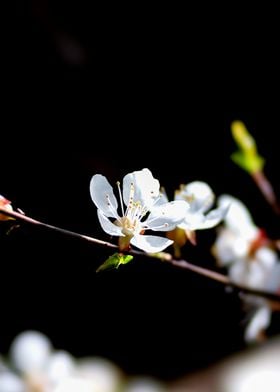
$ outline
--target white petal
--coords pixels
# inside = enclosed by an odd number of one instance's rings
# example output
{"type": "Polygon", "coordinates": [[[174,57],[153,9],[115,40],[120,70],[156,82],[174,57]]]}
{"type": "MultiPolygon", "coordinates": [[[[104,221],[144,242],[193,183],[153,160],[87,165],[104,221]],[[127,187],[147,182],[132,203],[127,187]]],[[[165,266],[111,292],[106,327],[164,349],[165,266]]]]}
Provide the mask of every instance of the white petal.
{"type": "Polygon", "coordinates": [[[235,241],[235,237],[231,231],[229,229],[223,228],[223,229],[219,231],[219,234],[216,240],[212,249],[212,252],[217,259],[220,266],[226,266],[235,261],[236,257],[234,250],[233,244],[235,241]]]}
{"type": "Polygon", "coordinates": [[[19,376],[7,370],[3,371],[1,369],[0,374],[0,392],[26,392],[26,386],[22,378],[19,376]]]}
{"type": "Polygon", "coordinates": [[[266,290],[267,290],[274,293],[278,292],[280,295],[280,262],[278,261],[274,266],[270,273],[269,277],[266,283],[266,290]]]}
{"type": "Polygon", "coordinates": [[[229,206],[229,210],[225,218],[225,222],[228,227],[232,230],[241,235],[251,240],[257,235],[258,229],[254,224],[251,216],[248,210],[244,204],[239,200],[229,195],[223,195],[218,198],[218,205],[222,207],[229,206]]]}
{"type": "Polygon", "coordinates": [[[144,223],[147,228],[152,230],[165,231],[169,231],[174,229],[184,218],[189,208],[188,203],[182,200],[178,200],[172,202],[166,203],[152,208],[151,212],[148,218],[144,223]]]}
{"type": "Polygon", "coordinates": [[[147,235],[136,235],[130,240],[131,244],[140,249],[148,253],[156,253],[162,251],[173,243],[174,242],[166,238],[162,237],[147,235]]]}
{"type": "Polygon", "coordinates": [[[83,392],[92,392],[96,390],[95,385],[95,383],[91,380],[84,379],[76,377],[69,377],[58,385],[54,390],[54,392],[78,392],[76,391],[83,392]]]}
{"type": "Polygon", "coordinates": [[[229,278],[235,283],[243,285],[247,285],[248,275],[247,264],[246,260],[242,259],[238,260],[236,260],[229,270],[229,278]]]}
{"type": "Polygon", "coordinates": [[[213,204],[214,200],[214,194],[212,190],[209,185],[204,182],[198,181],[194,181],[184,186],[181,190],[176,192],[175,199],[181,199],[185,200],[189,202],[191,207],[191,211],[196,212],[204,212],[208,210],[213,204]]]}
{"type": "Polygon", "coordinates": [[[124,236],[124,234],[122,232],[122,227],[118,226],[110,221],[102,212],[102,211],[98,209],[97,211],[100,224],[103,230],[108,234],[114,236],[124,236]]]}
{"type": "Polygon", "coordinates": [[[263,266],[265,270],[270,271],[274,266],[277,261],[278,257],[277,253],[273,250],[265,246],[262,246],[256,251],[255,256],[259,263],[263,266]]]}
{"type": "Polygon", "coordinates": [[[245,339],[247,342],[251,342],[255,341],[261,331],[266,329],[269,325],[271,320],[271,313],[270,309],[266,306],[263,306],[257,310],[253,317],[250,321],[246,329],[245,334],[245,339]]]}
{"type": "Polygon", "coordinates": [[[51,355],[47,364],[46,369],[44,369],[44,372],[50,382],[54,385],[56,385],[61,382],[74,373],[76,366],[74,359],[68,352],[64,351],[56,351],[51,355]]]}
{"type": "Polygon", "coordinates": [[[230,267],[229,274],[230,277],[233,282],[247,286],[254,289],[258,289],[263,290],[265,289],[265,285],[267,278],[265,274],[262,266],[259,264],[255,258],[248,259],[238,260],[230,267]]]}
{"type": "Polygon", "coordinates": [[[213,227],[220,223],[221,221],[225,216],[227,212],[228,208],[218,208],[211,211],[206,215],[203,214],[198,212],[197,213],[193,213],[191,212],[186,214],[184,221],[178,226],[181,228],[185,230],[193,230],[191,231],[197,230],[208,229],[213,227]]]}
{"type": "Polygon", "coordinates": [[[91,197],[97,208],[101,210],[106,217],[113,217],[117,218],[118,216],[117,211],[118,203],[116,198],[113,192],[113,188],[112,187],[104,176],[99,174],[95,174],[92,178],[90,182],[90,191],[91,197]]]}
{"type": "Polygon", "coordinates": [[[128,205],[129,199],[131,195],[131,184],[133,184],[134,194],[133,198],[135,202],[140,202],[141,205],[149,207],[154,204],[155,200],[158,198],[160,185],[158,180],[154,178],[152,174],[149,169],[146,168],[139,171],[135,171],[126,175],[123,180],[123,199],[125,204],[128,205]]]}
{"type": "Polygon", "coordinates": [[[169,202],[167,195],[165,191],[166,190],[162,188],[160,192],[159,198],[157,202],[156,200],[156,206],[158,206],[169,202]]]}
{"type": "Polygon", "coordinates": [[[147,376],[137,376],[133,378],[130,378],[130,379],[127,385],[126,384],[125,392],[162,392],[166,390],[160,382],[151,378],[147,376]]]}
{"type": "Polygon", "coordinates": [[[213,252],[215,257],[217,258],[220,265],[224,266],[237,261],[238,259],[247,257],[249,250],[250,244],[243,238],[237,235],[227,228],[222,228],[219,232],[217,239],[214,245],[213,252]]]}
{"type": "Polygon", "coordinates": [[[21,333],[16,337],[11,346],[10,351],[11,360],[13,364],[13,366],[23,373],[27,373],[33,371],[35,372],[44,369],[47,362],[49,358],[51,351],[51,343],[47,337],[41,333],[36,331],[26,331],[21,333]]]}

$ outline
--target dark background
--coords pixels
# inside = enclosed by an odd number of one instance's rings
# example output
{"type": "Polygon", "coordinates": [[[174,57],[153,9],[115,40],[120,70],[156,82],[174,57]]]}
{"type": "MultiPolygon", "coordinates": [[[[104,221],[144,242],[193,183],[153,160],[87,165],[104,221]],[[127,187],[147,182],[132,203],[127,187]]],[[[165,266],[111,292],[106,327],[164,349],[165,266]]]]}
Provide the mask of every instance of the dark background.
{"type": "MultiPolygon", "coordinates": [[[[266,171],[279,196],[278,166],[279,162],[277,138],[279,130],[278,96],[279,84],[274,43],[253,26],[245,31],[249,19],[240,12],[235,23],[226,12],[219,25],[205,14],[188,13],[180,20],[180,9],[172,16],[166,8],[164,17],[156,10],[131,10],[130,18],[121,9],[94,10],[85,2],[55,2],[41,1],[15,3],[15,8],[8,18],[7,39],[2,77],[1,193],[31,216],[49,223],[104,239],[108,239],[99,227],[94,206],[89,196],[89,180],[94,173],[103,173],[113,183],[130,171],[148,167],[166,188],[170,198],[178,184],[198,180],[209,182],[216,194],[229,193],[242,199],[250,208],[258,225],[265,228],[273,238],[279,236],[278,218],[274,216],[251,179],[231,162],[229,157],[235,148],[230,133],[230,123],[237,119],[244,121],[258,142],[260,153],[267,158],[266,171]]],[[[7,225],[1,224],[1,300],[0,352],[6,353],[14,336],[25,329],[37,329],[47,334],[56,347],[68,350],[76,356],[99,355],[112,359],[129,373],[145,373],[168,379],[199,369],[244,348],[241,304],[236,293],[228,293],[218,284],[188,272],[180,271],[156,261],[137,258],[130,264],[115,271],[97,274],[95,270],[110,253],[102,248],[23,224],[9,236],[4,235],[7,225]]],[[[209,251],[215,237],[215,229],[198,233],[198,247],[186,246],[185,257],[200,265],[215,269],[215,263],[209,251]]],[[[273,324],[268,333],[272,335],[278,331],[273,324]]],[[[272,24],[266,35],[274,34],[272,24]]]]}

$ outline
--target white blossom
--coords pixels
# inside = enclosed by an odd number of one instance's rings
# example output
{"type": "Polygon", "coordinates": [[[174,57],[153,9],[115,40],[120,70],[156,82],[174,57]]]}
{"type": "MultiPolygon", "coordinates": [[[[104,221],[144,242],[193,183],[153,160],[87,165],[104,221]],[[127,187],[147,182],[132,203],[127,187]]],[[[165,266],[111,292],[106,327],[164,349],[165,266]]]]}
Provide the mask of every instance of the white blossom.
{"type": "Polygon", "coordinates": [[[160,252],[174,242],[166,238],[150,235],[144,235],[145,230],[162,231],[169,231],[174,229],[184,218],[189,207],[188,203],[182,200],[161,203],[161,198],[159,181],[153,177],[149,169],[144,169],[139,171],[135,171],[126,175],[123,180],[122,193],[120,183],[117,183],[120,202],[120,207],[121,213],[118,212],[118,202],[113,192],[113,189],[107,180],[103,175],[97,174],[92,177],[90,184],[90,191],[91,197],[98,209],[98,216],[101,226],[106,233],[113,236],[124,237],[123,242],[127,242],[147,252],[151,253],[160,252]]]}
{"type": "Polygon", "coordinates": [[[218,208],[212,210],[208,212],[214,203],[215,197],[213,192],[209,185],[204,182],[199,181],[195,181],[186,185],[182,185],[180,189],[176,191],[175,196],[175,200],[183,200],[187,201],[190,207],[186,213],[183,222],[178,225],[178,227],[188,231],[192,231],[212,228],[221,222],[221,221],[225,216],[227,212],[228,206],[222,206],[218,208]]]}
{"type": "Polygon", "coordinates": [[[41,333],[36,331],[25,331],[17,336],[13,342],[10,349],[10,356],[13,363],[16,368],[23,373],[28,374],[34,371],[41,371],[45,366],[49,358],[51,351],[51,343],[47,337],[41,333]]]}
{"type": "MultiPolygon", "coordinates": [[[[216,257],[219,264],[220,265],[228,268],[228,274],[232,282],[250,288],[275,293],[280,290],[280,265],[278,254],[267,245],[265,235],[263,231],[255,225],[250,213],[244,204],[239,200],[229,195],[222,195],[218,200],[218,205],[222,206],[229,206],[229,210],[224,220],[224,225],[219,231],[218,236],[213,248],[213,252],[216,257]]],[[[248,309],[250,317],[249,321],[245,330],[245,341],[252,342],[258,339],[262,332],[269,326],[272,312],[269,302],[262,298],[252,295],[243,295],[243,300],[248,309]]]]}

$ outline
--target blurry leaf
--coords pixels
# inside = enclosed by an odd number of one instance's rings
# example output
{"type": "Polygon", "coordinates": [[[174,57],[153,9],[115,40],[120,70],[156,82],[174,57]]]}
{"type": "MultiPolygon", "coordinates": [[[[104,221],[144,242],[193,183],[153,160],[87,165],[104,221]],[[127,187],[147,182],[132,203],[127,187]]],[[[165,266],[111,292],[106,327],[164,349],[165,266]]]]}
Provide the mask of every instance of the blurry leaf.
{"type": "Polygon", "coordinates": [[[131,255],[126,255],[119,253],[115,253],[107,259],[104,263],[100,265],[96,271],[97,272],[99,272],[105,270],[114,268],[118,268],[121,264],[126,264],[133,260],[133,256],[131,255]]]}
{"type": "Polygon", "coordinates": [[[231,155],[231,159],[239,166],[244,170],[251,174],[262,171],[265,163],[265,160],[258,153],[256,143],[254,139],[251,134],[247,130],[245,125],[240,121],[234,121],[231,126],[232,135],[236,143],[239,148],[239,150],[235,152],[231,155]]]}
{"type": "Polygon", "coordinates": [[[256,154],[257,152],[256,142],[252,136],[248,131],[244,123],[240,121],[234,121],[231,125],[232,135],[238,147],[246,153],[256,154]]]}
{"type": "Polygon", "coordinates": [[[263,167],[264,167],[265,161],[261,156],[257,155],[248,155],[241,151],[234,152],[231,156],[232,161],[242,168],[244,170],[251,174],[262,171],[263,167]]]}

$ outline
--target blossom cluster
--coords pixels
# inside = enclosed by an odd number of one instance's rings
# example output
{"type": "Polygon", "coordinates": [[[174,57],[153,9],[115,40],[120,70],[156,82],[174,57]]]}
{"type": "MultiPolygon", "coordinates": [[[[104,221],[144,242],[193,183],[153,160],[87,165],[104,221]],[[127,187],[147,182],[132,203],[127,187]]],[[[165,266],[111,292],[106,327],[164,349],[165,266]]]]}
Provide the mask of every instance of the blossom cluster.
{"type": "Polygon", "coordinates": [[[17,336],[12,343],[7,358],[0,358],[0,392],[163,392],[167,390],[161,381],[149,377],[131,376],[126,375],[117,365],[105,358],[99,357],[76,358],[67,351],[56,350],[47,336],[37,331],[24,331],[17,336]]]}
{"type": "Polygon", "coordinates": [[[177,228],[181,229],[188,235],[196,230],[214,227],[222,220],[226,213],[227,207],[221,207],[206,213],[214,203],[214,195],[211,189],[206,183],[197,181],[181,187],[175,194],[175,200],[169,202],[164,192],[160,191],[159,181],[155,179],[149,169],[145,168],[128,174],[123,178],[122,190],[119,181],[117,184],[120,207],[118,211],[118,202],[112,187],[103,175],[97,174],[92,177],[90,184],[90,191],[91,197],[97,208],[98,219],[104,231],[111,236],[118,236],[120,250],[127,250],[132,245],[148,253],[160,252],[172,244],[173,240],[169,238],[144,234],[148,230],[154,231],[171,232],[177,228]]]}
{"type": "MultiPolygon", "coordinates": [[[[224,223],[219,229],[218,235],[215,243],[213,247],[213,252],[220,266],[227,269],[231,281],[240,285],[254,289],[257,289],[272,293],[280,293],[280,262],[278,254],[271,245],[264,231],[256,226],[246,206],[239,200],[229,195],[221,195],[218,199],[219,206],[230,205],[229,210],[224,219],[224,223]]],[[[242,298],[248,312],[249,318],[245,332],[245,338],[247,342],[252,342],[262,338],[265,330],[270,324],[272,310],[280,310],[278,306],[274,302],[252,295],[243,295],[242,298]]]]}

